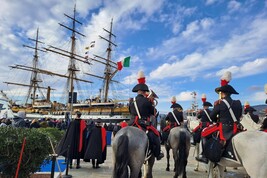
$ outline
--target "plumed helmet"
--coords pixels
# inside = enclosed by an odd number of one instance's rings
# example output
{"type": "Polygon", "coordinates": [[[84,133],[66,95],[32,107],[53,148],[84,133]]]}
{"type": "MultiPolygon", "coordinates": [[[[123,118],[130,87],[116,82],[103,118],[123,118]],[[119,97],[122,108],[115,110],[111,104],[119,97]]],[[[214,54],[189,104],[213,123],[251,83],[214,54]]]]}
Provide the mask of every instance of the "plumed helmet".
{"type": "Polygon", "coordinates": [[[240,94],[230,85],[229,84],[230,80],[232,79],[232,75],[230,71],[227,71],[222,75],[221,80],[221,87],[217,87],[215,90],[216,93],[222,92],[232,94],[240,94]]]}
{"type": "Polygon", "coordinates": [[[172,96],[171,101],[172,104],[176,103],[176,101],[177,101],[175,96],[172,96]]]}
{"type": "Polygon", "coordinates": [[[207,100],[206,95],[207,94],[202,94],[202,95],[201,99],[203,103],[206,102],[206,98],[207,100]]]}
{"type": "Polygon", "coordinates": [[[203,106],[214,106],[209,102],[205,101],[204,103],[203,101],[203,106]]]}
{"type": "Polygon", "coordinates": [[[145,77],[143,71],[139,71],[138,74],[137,78],[138,82],[138,84],[134,86],[134,89],[133,87],[132,92],[138,92],[139,90],[149,92],[148,86],[145,84],[145,77]]]}
{"type": "Polygon", "coordinates": [[[227,85],[222,86],[215,89],[215,93],[216,91],[217,93],[222,92],[232,94],[239,94],[232,86],[227,84],[227,85]]]}
{"type": "Polygon", "coordinates": [[[177,103],[173,103],[175,104],[172,104],[171,108],[178,108],[183,109],[181,105],[177,103]]]}

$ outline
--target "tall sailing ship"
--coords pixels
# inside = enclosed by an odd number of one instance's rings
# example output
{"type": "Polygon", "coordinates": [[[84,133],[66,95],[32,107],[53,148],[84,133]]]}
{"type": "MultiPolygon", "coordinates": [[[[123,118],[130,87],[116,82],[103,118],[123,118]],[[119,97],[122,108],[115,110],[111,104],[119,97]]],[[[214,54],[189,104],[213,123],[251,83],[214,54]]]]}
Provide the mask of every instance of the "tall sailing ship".
{"type": "Polygon", "coordinates": [[[38,44],[42,43],[38,38],[38,29],[37,32],[36,39],[29,39],[35,42],[35,47],[24,45],[26,47],[33,49],[35,52],[33,60],[33,66],[18,65],[10,66],[12,68],[32,72],[31,80],[29,85],[25,84],[10,82],[3,82],[8,84],[24,86],[29,88],[26,102],[23,107],[19,106],[13,105],[12,109],[15,113],[23,109],[26,113],[27,118],[43,118],[48,117],[57,119],[72,118],[76,111],[80,111],[82,114],[82,118],[87,119],[94,119],[101,118],[106,121],[116,120],[117,121],[130,119],[129,111],[127,106],[128,100],[116,100],[109,98],[110,84],[113,82],[120,82],[113,80],[118,71],[117,67],[117,63],[111,60],[111,56],[112,48],[117,46],[111,39],[116,36],[112,32],[113,21],[111,21],[109,30],[102,28],[108,34],[108,38],[100,36],[99,37],[108,43],[106,51],[108,56],[104,57],[96,55],[93,57],[83,56],[76,53],[76,36],[79,35],[83,37],[86,36],[76,30],[76,25],[78,24],[82,25],[82,23],[76,19],[76,5],[74,8],[74,13],[73,17],[63,14],[72,21],[72,27],[69,27],[63,24],[59,23],[59,25],[71,31],[71,50],[69,51],[51,45],[42,49],[38,49],[38,44]],[[83,73],[85,74],[103,81],[103,86],[99,91],[98,97],[87,99],[81,101],[77,100],[78,91],[75,90],[74,82],[94,83],[90,81],[76,77],[80,71],[77,65],[77,61],[89,66],[93,65],[92,62],[104,65],[103,75],[99,75],[88,73],[83,73]],[[67,57],[69,61],[68,70],[66,75],[56,73],[38,68],[38,51],[49,53],[53,53],[63,57],[67,57]],[[65,104],[56,102],[57,101],[51,102],[50,97],[50,92],[55,90],[49,86],[45,88],[39,84],[42,82],[39,78],[39,74],[42,74],[59,77],[67,79],[67,100],[65,104]],[[46,90],[47,92],[46,97],[41,97],[37,95],[40,93],[44,96],[42,90],[46,90]],[[30,104],[26,103],[31,100],[30,104]]]}

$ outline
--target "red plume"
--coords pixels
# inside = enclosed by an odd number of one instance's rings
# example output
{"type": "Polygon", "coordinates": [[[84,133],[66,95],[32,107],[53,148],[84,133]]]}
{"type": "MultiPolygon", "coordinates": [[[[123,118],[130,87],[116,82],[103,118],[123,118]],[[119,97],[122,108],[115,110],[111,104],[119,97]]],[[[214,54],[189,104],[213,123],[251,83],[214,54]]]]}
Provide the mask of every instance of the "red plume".
{"type": "Polygon", "coordinates": [[[227,85],[230,81],[232,78],[231,72],[229,71],[227,71],[222,75],[221,80],[221,86],[227,85]]]}
{"type": "Polygon", "coordinates": [[[146,80],[145,82],[145,77],[143,71],[139,71],[138,74],[138,75],[137,79],[139,84],[145,84],[146,80]]]}
{"type": "Polygon", "coordinates": [[[204,94],[203,93],[201,99],[203,103],[206,102],[206,95],[204,94]]]}
{"type": "Polygon", "coordinates": [[[174,95],[171,99],[171,103],[173,104],[176,103],[176,97],[174,95]]]}
{"type": "Polygon", "coordinates": [[[250,105],[248,101],[246,101],[244,105],[244,110],[250,107],[250,105]]]}

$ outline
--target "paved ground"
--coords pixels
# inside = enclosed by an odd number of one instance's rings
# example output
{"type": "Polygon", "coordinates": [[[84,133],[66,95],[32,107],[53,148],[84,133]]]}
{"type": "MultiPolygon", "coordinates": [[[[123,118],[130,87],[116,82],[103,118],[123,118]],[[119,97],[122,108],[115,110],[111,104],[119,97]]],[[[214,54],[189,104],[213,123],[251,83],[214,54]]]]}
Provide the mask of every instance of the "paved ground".
{"type": "MultiPolygon", "coordinates": [[[[70,169],[68,174],[75,178],[111,178],[112,170],[112,150],[110,146],[109,146],[107,150],[107,155],[108,155],[107,159],[105,163],[101,165],[100,164],[101,168],[97,169],[93,169],[91,163],[81,162],[82,169],[70,169]]],[[[193,155],[194,151],[194,147],[191,147],[190,152],[187,168],[187,177],[190,178],[207,178],[207,174],[205,171],[205,165],[203,164],[200,165],[199,171],[194,171],[196,163],[197,163],[195,160],[193,155]]],[[[153,174],[154,178],[162,178],[173,177],[174,173],[165,171],[166,165],[166,159],[165,156],[162,160],[158,161],[155,162],[153,170],[153,174]]],[[[239,167],[237,171],[232,168],[227,168],[226,178],[242,178],[246,175],[244,169],[239,167]]],[[[171,158],[171,168],[169,169],[173,169],[173,162],[171,158]]],[[[165,149],[162,145],[162,150],[165,151],[165,149]]]]}

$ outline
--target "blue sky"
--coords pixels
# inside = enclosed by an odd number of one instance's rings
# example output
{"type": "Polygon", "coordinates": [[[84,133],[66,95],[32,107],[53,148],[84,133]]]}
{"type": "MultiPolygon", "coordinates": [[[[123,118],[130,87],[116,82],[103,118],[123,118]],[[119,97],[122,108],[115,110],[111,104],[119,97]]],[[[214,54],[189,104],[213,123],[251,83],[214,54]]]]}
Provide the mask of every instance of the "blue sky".
{"type": "MultiPolygon", "coordinates": [[[[178,102],[186,109],[190,108],[192,100],[191,92],[196,91],[199,104],[201,106],[201,95],[205,93],[208,101],[213,102],[218,99],[218,95],[213,90],[220,85],[220,78],[225,71],[232,71],[232,79],[229,83],[241,94],[233,95],[233,99],[240,99],[243,104],[247,100],[251,105],[264,104],[266,97],[264,86],[267,82],[267,1],[261,0],[167,0],[140,0],[130,1],[124,0],[102,1],[98,0],[92,1],[77,0],[77,19],[83,22],[83,26],[77,25],[79,31],[87,36],[85,38],[77,37],[77,53],[84,55],[84,47],[89,45],[91,41],[96,41],[95,47],[90,50],[90,57],[94,54],[105,56],[105,51],[107,44],[99,39],[98,35],[107,36],[102,28],[109,29],[111,18],[113,18],[113,31],[116,36],[115,43],[119,46],[113,49],[112,58],[115,62],[122,60],[124,57],[131,56],[131,63],[129,68],[124,68],[117,74],[116,79],[121,83],[111,86],[110,98],[127,99],[136,95],[130,91],[137,82],[137,74],[140,69],[145,72],[147,84],[159,96],[157,109],[164,113],[170,110],[170,101],[172,96],[176,96],[178,102]]],[[[68,32],[57,23],[71,24],[63,14],[73,15],[73,9],[75,1],[51,0],[12,0],[2,0],[0,8],[0,50],[1,62],[0,89],[7,93],[9,97],[20,102],[27,92],[25,88],[3,84],[4,81],[29,83],[30,74],[24,71],[11,70],[8,66],[15,64],[22,64],[31,66],[33,51],[22,47],[22,44],[33,45],[33,43],[29,43],[28,38],[35,38],[37,28],[39,28],[40,38],[46,44],[39,47],[52,45],[66,49],[70,49],[70,37],[68,32]]],[[[81,84],[75,89],[81,92],[77,99],[82,99],[97,95],[102,82],[84,74],[86,72],[99,74],[103,66],[96,64],[89,66],[77,64],[81,72],[78,77],[95,82],[89,85],[81,84]]],[[[48,70],[66,75],[68,60],[50,53],[39,53],[39,67],[48,70]]],[[[63,100],[62,94],[66,81],[57,77],[45,76],[40,76],[43,81],[41,85],[45,86],[49,85],[56,90],[51,93],[52,100],[63,100]]]]}

